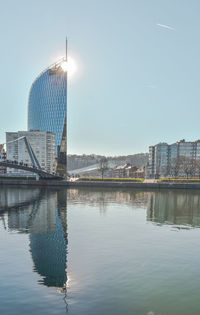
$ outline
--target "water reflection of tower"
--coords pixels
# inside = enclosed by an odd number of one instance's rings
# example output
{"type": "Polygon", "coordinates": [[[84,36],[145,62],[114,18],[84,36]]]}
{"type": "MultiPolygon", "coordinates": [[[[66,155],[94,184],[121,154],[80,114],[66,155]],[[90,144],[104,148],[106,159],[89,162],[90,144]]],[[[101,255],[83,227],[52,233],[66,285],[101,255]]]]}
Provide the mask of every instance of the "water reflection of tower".
{"type": "Polygon", "coordinates": [[[37,233],[38,226],[35,234],[33,230],[30,236],[30,249],[32,257],[34,264],[34,271],[41,275],[42,279],[39,283],[52,287],[58,287],[62,288],[66,286],[67,276],[66,272],[67,252],[67,226],[66,203],[66,190],[61,190],[56,193],[57,197],[56,203],[51,200],[47,200],[48,206],[48,212],[54,212],[54,227],[52,230],[52,222],[48,222],[48,219],[52,216],[46,216],[48,230],[37,233]]]}
{"type": "Polygon", "coordinates": [[[15,195],[13,193],[13,189],[6,189],[0,192],[0,204],[2,199],[4,200],[3,196],[6,195],[6,204],[4,201],[4,206],[9,210],[8,215],[8,226],[10,230],[14,229],[19,231],[22,233],[29,233],[30,243],[30,250],[34,265],[33,270],[43,278],[38,282],[47,286],[65,288],[67,279],[66,269],[67,257],[67,224],[66,201],[66,190],[59,190],[61,191],[35,189],[29,190],[33,193],[29,195],[29,191],[26,191],[26,197],[29,196],[30,200],[24,198],[24,194],[18,194],[19,189],[15,189],[15,195]],[[15,196],[15,200],[10,198],[10,196],[15,196]]]}

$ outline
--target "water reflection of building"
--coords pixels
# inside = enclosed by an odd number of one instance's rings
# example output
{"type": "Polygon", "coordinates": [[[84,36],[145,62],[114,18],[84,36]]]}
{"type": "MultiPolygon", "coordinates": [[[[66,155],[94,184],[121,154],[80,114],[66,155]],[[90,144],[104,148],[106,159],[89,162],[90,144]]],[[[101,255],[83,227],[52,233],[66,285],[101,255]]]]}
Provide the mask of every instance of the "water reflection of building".
{"type": "Polygon", "coordinates": [[[66,202],[66,190],[54,191],[48,190],[32,189],[32,197],[28,190],[26,195],[32,198],[28,203],[27,197],[25,201],[20,188],[17,194],[17,187],[15,193],[15,195],[13,189],[4,188],[0,193],[1,199],[7,206],[8,212],[8,228],[11,230],[17,230],[23,233],[29,233],[30,245],[30,250],[34,265],[33,270],[39,274],[42,278],[39,282],[47,286],[65,288],[67,279],[67,275],[66,271],[67,265],[67,225],[66,202]],[[10,203],[6,203],[5,200],[13,201],[10,203]],[[14,195],[16,198],[14,203],[14,195]],[[10,204],[10,209],[8,206],[10,204]]]}
{"type": "Polygon", "coordinates": [[[17,230],[21,232],[38,233],[51,231],[55,231],[55,196],[53,195],[49,196],[46,200],[46,194],[45,190],[38,189],[36,197],[30,199],[25,202],[18,199],[14,207],[12,206],[8,214],[8,228],[17,230]]]}
{"type": "Polygon", "coordinates": [[[105,189],[101,188],[88,190],[88,188],[80,188],[78,189],[69,189],[67,193],[68,195],[68,203],[78,203],[78,202],[86,204],[89,206],[98,206],[101,212],[105,212],[108,204],[113,203],[131,204],[135,208],[145,208],[148,200],[148,192],[135,190],[130,190],[124,189],[126,190],[105,189]]]}
{"type": "Polygon", "coordinates": [[[40,196],[41,190],[37,188],[32,189],[28,188],[22,188],[18,189],[17,187],[12,187],[8,189],[1,189],[0,192],[0,211],[4,211],[12,208],[13,207],[23,205],[28,205],[35,201],[40,199],[40,196]]]}
{"type": "Polygon", "coordinates": [[[149,194],[148,204],[147,211],[147,220],[156,222],[162,224],[170,224],[180,226],[186,225],[195,226],[200,226],[200,193],[188,190],[186,191],[178,191],[168,190],[166,191],[157,192],[153,193],[153,192],[149,194]]]}

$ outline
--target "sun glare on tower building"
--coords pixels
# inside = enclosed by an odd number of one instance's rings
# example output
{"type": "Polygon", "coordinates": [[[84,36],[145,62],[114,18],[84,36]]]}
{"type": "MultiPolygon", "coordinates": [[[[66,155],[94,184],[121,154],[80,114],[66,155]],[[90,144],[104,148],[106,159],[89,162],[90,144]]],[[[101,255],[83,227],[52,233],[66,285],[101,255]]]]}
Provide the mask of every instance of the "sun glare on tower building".
{"type": "Polygon", "coordinates": [[[57,166],[57,171],[60,173],[65,173],[66,169],[66,154],[67,150],[66,143],[66,120],[67,98],[67,77],[66,72],[69,69],[63,69],[66,62],[64,58],[42,71],[32,84],[29,95],[28,108],[28,130],[33,130],[50,131],[55,133],[56,156],[57,166]]]}

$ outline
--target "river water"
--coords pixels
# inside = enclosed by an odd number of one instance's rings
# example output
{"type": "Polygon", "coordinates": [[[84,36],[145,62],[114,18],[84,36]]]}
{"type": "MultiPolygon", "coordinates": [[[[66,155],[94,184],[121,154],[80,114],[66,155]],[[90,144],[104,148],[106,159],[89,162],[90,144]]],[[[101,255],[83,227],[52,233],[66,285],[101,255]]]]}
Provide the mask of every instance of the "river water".
{"type": "Polygon", "coordinates": [[[0,314],[4,315],[33,314],[41,315],[45,314],[96,315],[193,315],[200,314],[200,192],[191,190],[185,191],[180,190],[152,191],[106,189],[50,189],[5,187],[0,189],[0,314]]]}

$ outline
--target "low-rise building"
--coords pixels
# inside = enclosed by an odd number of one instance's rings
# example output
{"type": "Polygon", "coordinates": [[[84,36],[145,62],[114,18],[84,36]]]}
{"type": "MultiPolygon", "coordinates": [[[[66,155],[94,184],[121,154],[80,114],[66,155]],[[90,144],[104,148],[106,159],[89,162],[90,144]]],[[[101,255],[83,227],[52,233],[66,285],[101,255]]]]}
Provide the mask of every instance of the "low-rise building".
{"type": "Polygon", "coordinates": [[[122,165],[116,166],[116,167],[110,170],[110,176],[114,178],[144,178],[144,171],[143,169],[139,169],[135,166],[133,166],[128,163],[124,165],[122,165]]]}
{"type": "Polygon", "coordinates": [[[125,178],[126,176],[126,168],[130,166],[126,164],[125,165],[121,165],[117,166],[110,171],[111,177],[116,178],[125,178]]]}
{"type": "Polygon", "coordinates": [[[131,176],[128,177],[135,178],[144,178],[145,176],[145,170],[143,169],[138,169],[134,172],[132,172],[131,176]]]}

